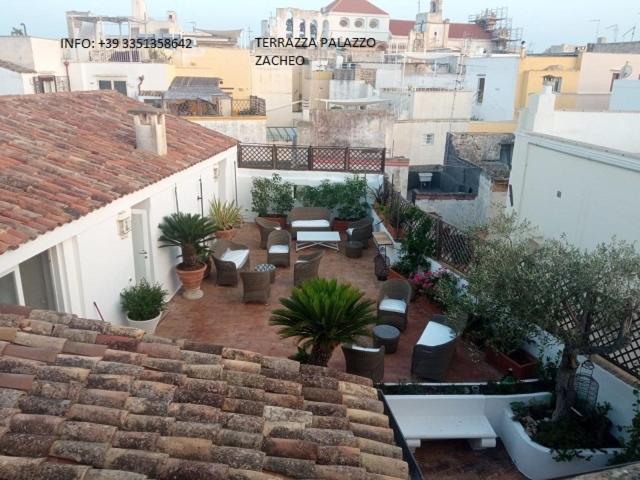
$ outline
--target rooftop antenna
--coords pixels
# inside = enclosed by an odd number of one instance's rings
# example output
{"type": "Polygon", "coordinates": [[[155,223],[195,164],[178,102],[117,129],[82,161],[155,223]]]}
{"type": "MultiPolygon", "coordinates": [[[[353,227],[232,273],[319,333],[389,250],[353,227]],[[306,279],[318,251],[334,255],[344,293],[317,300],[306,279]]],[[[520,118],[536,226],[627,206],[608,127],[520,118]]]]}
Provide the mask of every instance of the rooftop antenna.
{"type": "Polygon", "coordinates": [[[635,40],[634,39],[636,29],[636,25],[634,25],[622,35],[622,41],[625,41],[625,37],[630,33],[631,33],[631,41],[635,40]]]}
{"type": "Polygon", "coordinates": [[[614,35],[614,43],[617,42],[618,38],[619,27],[618,24],[614,24],[607,27],[606,26],[606,30],[612,30],[614,35]]]}
{"type": "Polygon", "coordinates": [[[186,22],[192,25],[192,31],[195,32],[196,30],[196,23],[198,22],[194,21],[189,21],[191,22],[186,22]]]}
{"type": "Polygon", "coordinates": [[[600,24],[601,20],[599,19],[593,19],[588,21],[591,23],[596,23],[596,36],[595,34],[596,42],[597,42],[599,36],[600,28],[600,24]]]}

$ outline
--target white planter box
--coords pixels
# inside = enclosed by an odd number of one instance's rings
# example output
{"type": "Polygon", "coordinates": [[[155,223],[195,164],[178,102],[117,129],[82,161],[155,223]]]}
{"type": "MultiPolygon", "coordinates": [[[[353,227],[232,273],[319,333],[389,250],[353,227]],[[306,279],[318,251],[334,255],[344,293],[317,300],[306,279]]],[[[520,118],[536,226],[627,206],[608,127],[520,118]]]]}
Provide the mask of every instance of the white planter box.
{"type": "Polygon", "coordinates": [[[154,333],[157,326],[162,317],[163,313],[162,311],[158,316],[152,319],[143,321],[131,320],[127,315],[126,318],[128,326],[141,329],[150,334],[154,333]]]}
{"type": "Polygon", "coordinates": [[[544,480],[581,474],[606,467],[610,459],[620,449],[605,449],[604,452],[584,450],[584,454],[593,457],[589,460],[575,459],[569,462],[558,462],[553,459],[553,454],[551,450],[532,441],[519,422],[512,420],[514,414],[510,406],[504,409],[503,417],[501,439],[511,458],[519,471],[532,480],[544,480]]]}

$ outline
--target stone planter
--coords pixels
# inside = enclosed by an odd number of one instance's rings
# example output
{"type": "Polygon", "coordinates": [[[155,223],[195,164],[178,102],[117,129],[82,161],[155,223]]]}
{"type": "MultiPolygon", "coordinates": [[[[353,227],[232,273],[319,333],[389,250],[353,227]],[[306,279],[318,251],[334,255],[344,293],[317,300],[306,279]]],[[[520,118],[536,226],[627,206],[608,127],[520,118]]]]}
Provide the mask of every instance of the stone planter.
{"type": "Polygon", "coordinates": [[[539,361],[530,354],[522,349],[516,350],[517,360],[497,350],[490,346],[485,349],[485,356],[488,362],[502,373],[505,374],[511,372],[516,379],[521,380],[533,378],[537,378],[539,361]]]}
{"type": "Polygon", "coordinates": [[[352,222],[348,220],[336,219],[334,219],[333,224],[333,230],[336,231],[343,233],[348,229],[348,225],[352,222]]]}
{"type": "Polygon", "coordinates": [[[282,229],[285,229],[287,225],[286,224],[286,218],[287,217],[274,215],[275,216],[266,215],[259,218],[264,218],[265,220],[279,224],[282,229]]]}
{"type": "Polygon", "coordinates": [[[183,286],[184,290],[182,295],[184,299],[195,300],[202,298],[203,294],[202,290],[200,288],[204,275],[206,269],[206,265],[202,265],[198,270],[183,270],[178,267],[176,269],[177,274],[183,286]]]}
{"type": "Polygon", "coordinates": [[[385,221],[384,224],[389,233],[395,241],[396,240],[400,240],[404,235],[404,231],[402,227],[401,227],[397,229],[390,224],[390,223],[385,221]]]}
{"type": "Polygon", "coordinates": [[[501,439],[506,449],[518,470],[528,478],[534,480],[547,480],[557,478],[568,478],[581,474],[605,468],[610,460],[621,449],[604,449],[600,451],[583,450],[578,452],[587,457],[591,457],[590,460],[576,458],[567,462],[559,462],[553,459],[554,455],[552,450],[533,441],[525,431],[520,422],[513,420],[514,413],[508,406],[503,412],[501,439]]]}
{"type": "Polygon", "coordinates": [[[127,324],[131,327],[141,329],[150,334],[153,334],[161,318],[162,318],[163,313],[162,311],[159,315],[152,319],[146,320],[132,320],[126,315],[127,324]]]}

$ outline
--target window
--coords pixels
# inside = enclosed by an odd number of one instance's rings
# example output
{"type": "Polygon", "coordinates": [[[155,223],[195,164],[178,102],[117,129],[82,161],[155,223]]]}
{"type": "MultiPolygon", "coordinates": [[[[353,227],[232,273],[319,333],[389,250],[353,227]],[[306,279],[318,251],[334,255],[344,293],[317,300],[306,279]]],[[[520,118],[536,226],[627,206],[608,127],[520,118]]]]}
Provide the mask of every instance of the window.
{"type": "Polygon", "coordinates": [[[9,304],[14,305],[19,304],[18,292],[16,282],[16,277],[14,272],[10,273],[0,277],[0,304],[9,304]]]}
{"type": "Polygon", "coordinates": [[[479,77],[478,82],[478,84],[476,94],[476,102],[477,104],[481,104],[483,103],[485,87],[486,79],[485,77],[479,77]]]}
{"type": "Polygon", "coordinates": [[[98,85],[100,90],[115,90],[123,94],[123,95],[127,95],[127,86],[126,81],[118,80],[110,81],[112,80],[99,80],[98,85]]]}
{"type": "Polygon", "coordinates": [[[350,27],[349,26],[350,23],[348,18],[344,17],[340,19],[339,25],[344,28],[350,27]]]}
{"type": "Polygon", "coordinates": [[[547,75],[543,77],[543,81],[544,85],[550,85],[552,86],[552,90],[554,93],[558,93],[561,91],[562,79],[563,78],[559,77],[547,75]]]}
{"type": "Polygon", "coordinates": [[[434,139],[435,137],[433,133],[428,133],[430,134],[424,134],[423,137],[424,145],[431,146],[429,145],[434,145],[434,139]]]}
{"type": "MultiPolygon", "coordinates": [[[[610,92],[613,90],[614,82],[619,79],[620,79],[620,73],[618,72],[614,72],[612,75],[612,77],[610,87],[610,92]]],[[[639,78],[640,80],[640,77],[639,78]]]]}
{"type": "Polygon", "coordinates": [[[378,19],[371,19],[369,23],[369,27],[372,29],[378,29],[380,24],[378,19]]]}
{"type": "Polygon", "coordinates": [[[511,168],[512,166],[512,160],[514,144],[511,143],[507,144],[500,144],[500,162],[507,165],[511,168]]]}
{"type": "Polygon", "coordinates": [[[365,21],[361,18],[355,20],[354,24],[356,28],[364,28],[365,22],[365,21]]]}
{"type": "Polygon", "coordinates": [[[54,76],[39,76],[34,78],[34,85],[35,93],[51,93],[57,91],[56,84],[56,80],[54,76]]]}

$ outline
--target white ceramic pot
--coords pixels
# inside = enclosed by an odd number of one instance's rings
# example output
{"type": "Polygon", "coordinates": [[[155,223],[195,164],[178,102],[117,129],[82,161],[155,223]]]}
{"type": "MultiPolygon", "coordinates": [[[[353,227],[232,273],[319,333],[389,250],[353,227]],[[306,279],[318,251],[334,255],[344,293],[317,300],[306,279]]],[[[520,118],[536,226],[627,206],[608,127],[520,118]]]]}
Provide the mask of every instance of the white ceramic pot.
{"type": "Polygon", "coordinates": [[[127,314],[126,318],[128,326],[141,329],[148,333],[153,334],[159,322],[162,317],[163,311],[158,316],[152,319],[148,320],[138,321],[140,320],[131,320],[127,314]]]}

